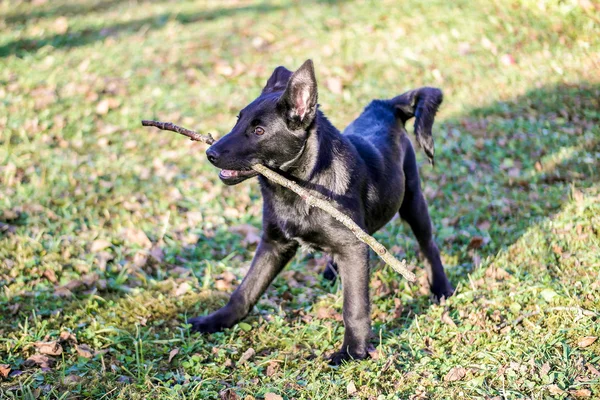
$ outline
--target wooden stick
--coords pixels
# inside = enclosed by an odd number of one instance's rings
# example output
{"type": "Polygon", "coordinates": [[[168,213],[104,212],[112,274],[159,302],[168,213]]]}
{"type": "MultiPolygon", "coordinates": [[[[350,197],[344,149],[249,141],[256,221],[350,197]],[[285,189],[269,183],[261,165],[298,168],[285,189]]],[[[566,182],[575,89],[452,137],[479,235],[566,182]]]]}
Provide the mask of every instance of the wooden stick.
{"type": "MultiPolygon", "coordinates": [[[[260,164],[256,164],[251,168],[268,179],[291,190],[301,197],[309,206],[318,208],[330,215],[345,226],[361,241],[371,247],[382,260],[410,282],[416,282],[416,275],[407,269],[405,259],[402,262],[397,259],[380,243],[373,237],[368,234],[349,217],[337,209],[331,200],[325,200],[314,196],[306,189],[294,182],[287,179],[276,172],[260,164]]],[[[178,126],[173,123],[143,120],[141,125],[157,127],[162,130],[166,130],[176,132],[188,137],[193,141],[200,141],[210,145],[215,142],[211,135],[205,135],[178,126]]]]}

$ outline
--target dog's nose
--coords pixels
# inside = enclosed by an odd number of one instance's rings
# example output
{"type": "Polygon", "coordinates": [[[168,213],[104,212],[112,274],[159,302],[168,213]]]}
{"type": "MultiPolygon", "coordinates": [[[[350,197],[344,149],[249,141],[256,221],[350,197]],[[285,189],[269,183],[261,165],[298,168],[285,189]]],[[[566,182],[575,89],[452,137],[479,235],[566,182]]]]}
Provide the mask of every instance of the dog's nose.
{"type": "Polygon", "coordinates": [[[214,164],[218,161],[219,157],[219,155],[218,151],[217,151],[211,147],[206,152],[207,157],[210,162],[214,164]]]}

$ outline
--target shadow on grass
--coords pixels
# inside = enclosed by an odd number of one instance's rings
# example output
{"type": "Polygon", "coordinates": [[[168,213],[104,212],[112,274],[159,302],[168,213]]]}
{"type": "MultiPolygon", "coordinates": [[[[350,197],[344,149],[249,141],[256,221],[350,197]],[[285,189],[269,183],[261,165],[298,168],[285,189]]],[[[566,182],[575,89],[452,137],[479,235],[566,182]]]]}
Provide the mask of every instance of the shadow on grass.
{"type": "MultiPolygon", "coordinates": [[[[171,19],[183,24],[188,24],[214,20],[229,17],[233,17],[239,14],[256,14],[261,15],[282,10],[296,6],[296,3],[291,2],[279,5],[263,3],[239,7],[225,8],[220,8],[198,12],[184,13],[171,12],[131,21],[102,26],[61,34],[50,35],[37,39],[17,39],[0,46],[0,57],[7,57],[13,55],[21,57],[27,54],[34,53],[46,46],[50,46],[56,49],[67,48],[73,48],[83,46],[108,38],[106,37],[126,34],[130,35],[147,26],[150,30],[163,28],[171,19]]],[[[33,18],[56,14],[79,14],[108,9],[118,2],[110,1],[105,3],[95,3],[80,10],[73,4],[60,6],[46,12],[34,13],[33,18]]],[[[7,17],[7,21],[26,21],[29,15],[21,14],[7,17]]],[[[347,0],[310,0],[318,4],[334,4],[347,0]]]]}

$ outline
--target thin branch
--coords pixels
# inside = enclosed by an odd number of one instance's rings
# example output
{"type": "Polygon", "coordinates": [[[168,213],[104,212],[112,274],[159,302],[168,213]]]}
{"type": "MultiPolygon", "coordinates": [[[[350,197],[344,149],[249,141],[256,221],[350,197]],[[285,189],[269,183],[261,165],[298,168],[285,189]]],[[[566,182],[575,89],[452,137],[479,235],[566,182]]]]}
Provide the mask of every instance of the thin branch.
{"type": "MultiPolygon", "coordinates": [[[[397,272],[411,282],[415,282],[416,278],[414,274],[406,268],[406,261],[400,261],[393,256],[385,247],[374,238],[368,234],[349,217],[340,211],[333,205],[331,200],[326,200],[318,198],[313,195],[307,190],[296,183],[287,179],[276,172],[260,164],[255,164],[252,169],[272,181],[291,190],[301,197],[309,206],[318,208],[330,215],[345,226],[361,241],[371,247],[380,258],[397,272]]],[[[145,120],[141,122],[143,126],[152,126],[164,130],[176,132],[188,137],[194,141],[200,141],[209,144],[215,143],[211,135],[203,135],[193,131],[183,128],[171,123],[145,120]]]]}

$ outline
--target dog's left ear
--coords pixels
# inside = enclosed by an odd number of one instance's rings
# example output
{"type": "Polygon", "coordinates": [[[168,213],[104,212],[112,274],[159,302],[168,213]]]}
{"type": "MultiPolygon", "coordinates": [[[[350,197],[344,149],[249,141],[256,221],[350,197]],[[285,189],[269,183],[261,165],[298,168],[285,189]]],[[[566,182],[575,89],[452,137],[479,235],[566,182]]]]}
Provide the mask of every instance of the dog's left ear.
{"type": "Polygon", "coordinates": [[[278,66],[273,72],[262,91],[262,94],[264,94],[283,91],[286,87],[289,80],[293,73],[283,66],[278,66]]]}
{"type": "Polygon", "coordinates": [[[285,91],[279,100],[279,104],[287,116],[288,123],[291,123],[295,128],[306,127],[312,122],[316,114],[318,93],[317,92],[317,84],[312,60],[309,59],[296,71],[292,75],[289,80],[285,91]]]}

